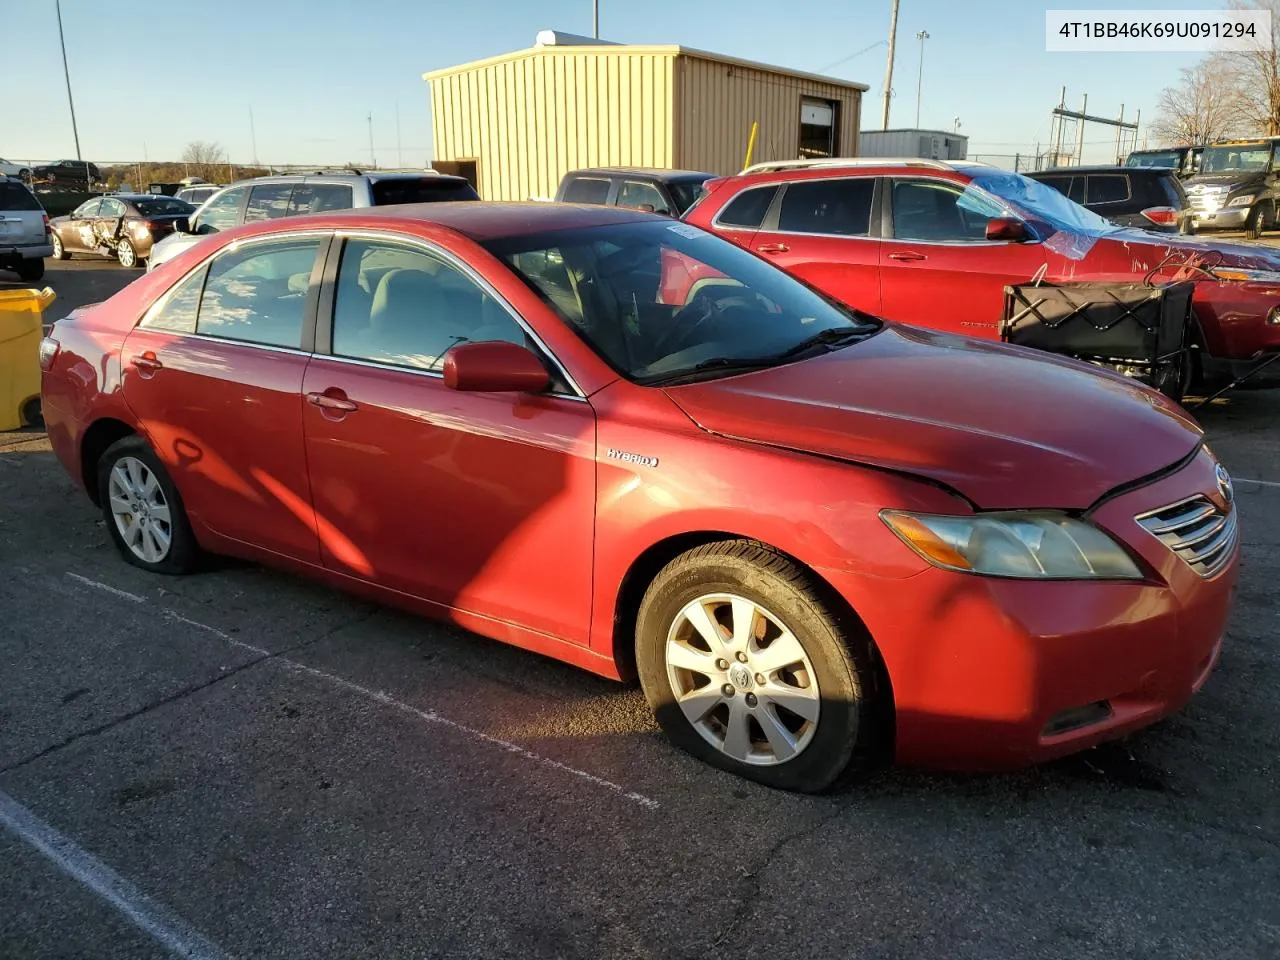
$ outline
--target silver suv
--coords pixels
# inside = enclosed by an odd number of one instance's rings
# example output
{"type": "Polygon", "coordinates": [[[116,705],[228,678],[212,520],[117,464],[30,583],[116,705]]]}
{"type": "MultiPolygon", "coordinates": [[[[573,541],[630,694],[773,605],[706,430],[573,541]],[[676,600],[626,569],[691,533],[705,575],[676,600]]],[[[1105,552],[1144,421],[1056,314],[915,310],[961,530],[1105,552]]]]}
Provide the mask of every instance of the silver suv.
{"type": "Polygon", "coordinates": [[[0,269],[14,270],[23,282],[34,282],[43,278],[45,270],[44,258],[52,256],[48,216],[36,196],[21,180],[0,176],[0,269]]]}
{"type": "Polygon", "coordinates": [[[155,245],[148,260],[148,272],[199,242],[203,236],[251,222],[348,208],[445,201],[468,201],[481,199],[465,178],[428,171],[420,173],[367,173],[347,172],[267,176],[232,184],[214,194],[185,222],[179,221],[175,232],[155,245]]]}

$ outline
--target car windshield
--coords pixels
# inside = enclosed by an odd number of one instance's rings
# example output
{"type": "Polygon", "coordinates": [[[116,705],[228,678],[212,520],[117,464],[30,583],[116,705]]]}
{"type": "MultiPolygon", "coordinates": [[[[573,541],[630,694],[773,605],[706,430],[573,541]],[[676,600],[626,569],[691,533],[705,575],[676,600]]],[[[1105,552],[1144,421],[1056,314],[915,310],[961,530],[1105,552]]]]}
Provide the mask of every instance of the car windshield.
{"type": "Polygon", "coordinates": [[[157,197],[152,199],[141,199],[134,203],[140,213],[146,216],[177,215],[185,216],[195,211],[195,206],[180,199],[164,197],[157,197]]]}
{"type": "Polygon", "coordinates": [[[1055,229],[1097,236],[1121,229],[1116,225],[1069,199],[1055,188],[1015,173],[981,173],[973,178],[972,184],[1008,203],[1032,219],[1036,219],[1055,229]]]}
{"type": "Polygon", "coordinates": [[[1126,161],[1126,165],[1130,167],[1160,167],[1177,168],[1180,163],[1180,155],[1174,151],[1153,153],[1136,153],[1130,154],[1126,161]]]}
{"type": "Polygon", "coordinates": [[[1259,172],[1266,169],[1271,155],[1271,144],[1267,143],[1232,145],[1207,147],[1202,155],[1201,172],[1206,173],[1231,172],[1259,172]]]}
{"type": "Polygon", "coordinates": [[[703,192],[706,179],[697,179],[673,181],[668,184],[668,188],[676,207],[675,214],[680,215],[689,209],[703,192]]]}
{"type": "Polygon", "coordinates": [[[790,362],[861,339],[879,330],[881,322],[839,305],[739,247],[683,222],[629,222],[486,241],[485,247],[504,262],[614,369],[635,382],[652,383],[717,376],[790,362]]]}

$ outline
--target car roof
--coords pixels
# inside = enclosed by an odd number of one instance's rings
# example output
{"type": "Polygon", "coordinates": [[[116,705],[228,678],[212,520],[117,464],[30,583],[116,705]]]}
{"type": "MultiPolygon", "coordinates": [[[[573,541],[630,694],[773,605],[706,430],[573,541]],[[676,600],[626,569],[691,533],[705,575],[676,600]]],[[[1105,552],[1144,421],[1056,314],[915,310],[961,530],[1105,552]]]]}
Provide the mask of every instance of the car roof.
{"type": "Polygon", "coordinates": [[[1046,170],[1030,172],[1023,174],[1031,178],[1047,175],[1059,176],[1064,175],[1096,173],[1110,173],[1132,175],[1171,175],[1175,169],[1171,167],[1134,167],[1115,165],[1082,165],[1078,166],[1051,168],[1046,170]]]}
{"type": "Polygon", "coordinates": [[[614,175],[618,174],[642,176],[666,181],[683,179],[710,178],[715,174],[700,171],[646,167],[611,166],[599,166],[572,170],[565,176],[574,176],[584,174],[601,174],[614,175]]]}
{"type": "MultiPolygon", "coordinates": [[[[444,201],[357,208],[307,215],[307,221],[314,223],[352,219],[360,221],[360,225],[394,227],[406,221],[411,221],[440,226],[478,242],[533,233],[586,228],[620,223],[648,221],[671,224],[671,218],[625,208],[586,204],[567,204],[530,201],[520,202],[444,201]]],[[[282,218],[273,222],[285,229],[298,225],[296,218],[282,218]]]]}

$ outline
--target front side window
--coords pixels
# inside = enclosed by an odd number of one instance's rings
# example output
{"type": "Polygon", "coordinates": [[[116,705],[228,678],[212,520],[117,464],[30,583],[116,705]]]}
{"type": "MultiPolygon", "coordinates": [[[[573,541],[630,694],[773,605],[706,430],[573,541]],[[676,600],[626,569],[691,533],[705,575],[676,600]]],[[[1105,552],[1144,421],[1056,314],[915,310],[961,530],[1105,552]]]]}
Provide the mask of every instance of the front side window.
{"type": "Polygon", "coordinates": [[[321,241],[317,236],[254,244],[220,255],[210,266],[198,313],[197,332],[205,335],[263,345],[300,348],[310,278],[321,241]]]}
{"type": "Polygon", "coordinates": [[[745,190],[732,199],[722,210],[715,219],[715,223],[720,226],[759,229],[771,204],[779,189],[776,185],[745,190]]]}
{"type": "Polygon", "coordinates": [[[140,326],[146,329],[184,333],[195,333],[197,326],[197,313],[207,268],[201,268],[182,280],[163,297],[141,321],[140,326]]]}
{"type": "Polygon", "coordinates": [[[792,182],[786,186],[779,214],[778,231],[783,232],[848,236],[866,236],[869,232],[874,182],[873,178],[849,178],[792,182]]]}
{"type": "Polygon", "coordinates": [[[651,183],[636,181],[624,181],[619,188],[616,204],[617,206],[637,209],[645,207],[651,208],[653,212],[666,214],[670,212],[668,204],[660,190],[651,183]]]}
{"type": "MultiPolygon", "coordinates": [[[[895,181],[892,190],[892,217],[894,238],[927,242],[971,242],[985,240],[987,224],[991,219],[1005,215],[1005,211],[988,197],[977,191],[964,189],[952,182],[922,181],[895,181]]],[[[1061,195],[1042,184],[1036,185],[1063,199],[1061,195]]]]}
{"type": "Polygon", "coordinates": [[[248,189],[246,186],[227,190],[213,197],[200,213],[198,219],[198,224],[192,224],[197,233],[212,233],[231,228],[237,224],[240,206],[248,189]]]}
{"type": "Polygon", "coordinates": [[[1230,172],[1262,172],[1268,168],[1271,158],[1271,145],[1266,143],[1206,147],[1202,156],[1202,173],[1230,172]]]}
{"type": "Polygon", "coordinates": [[[389,241],[355,239],[346,241],[340,263],[333,310],[332,352],[338,356],[424,370],[440,370],[445,353],[454,345],[465,342],[504,341],[526,345],[525,332],[505,308],[454,265],[422,249],[389,241]]]}
{"type": "Polygon", "coordinates": [[[125,206],[121,201],[114,199],[108,198],[103,200],[98,215],[99,217],[112,219],[125,215],[125,206]]]}
{"type": "Polygon", "coordinates": [[[350,209],[353,205],[353,194],[350,185],[315,183],[303,183],[294,188],[289,205],[289,215],[298,215],[345,209],[350,209]]]}
{"type": "Polygon", "coordinates": [[[585,178],[575,178],[566,186],[563,198],[564,202],[573,203],[606,204],[611,182],[607,179],[585,178]]]}
{"type": "Polygon", "coordinates": [[[879,323],[836,304],[736,245],[684,223],[631,222],[505,238],[485,242],[483,246],[500,259],[606,362],[628,379],[645,383],[724,374],[785,363],[850,342],[879,330],[879,323]]]}
{"type": "Polygon", "coordinates": [[[294,189],[293,183],[259,184],[252,188],[244,217],[246,223],[279,218],[287,214],[290,197],[294,189]]]}

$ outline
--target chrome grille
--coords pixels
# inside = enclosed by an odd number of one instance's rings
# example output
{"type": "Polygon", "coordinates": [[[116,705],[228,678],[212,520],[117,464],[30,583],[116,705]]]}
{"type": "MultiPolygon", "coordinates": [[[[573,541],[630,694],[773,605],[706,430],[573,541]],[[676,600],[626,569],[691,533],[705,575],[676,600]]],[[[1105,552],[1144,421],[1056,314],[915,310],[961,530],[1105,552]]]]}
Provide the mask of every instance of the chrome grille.
{"type": "Polygon", "coordinates": [[[1213,186],[1203,186],[1187,190],[1188,204],[1195,212],[1215,212],[1221,208],[1228,192],[1225,187],[1213,186]]]}
{"type": "Polygon", "coordinates": [[[1230,559],[1237,540],[1238,530],[1236,511],[1229,507],[1224,511],[1204,496],[1197,496],[1136,517],[1137,523],[1164,543],[1202,577],[1211,577],[1224,568],[1230,559]]]}

